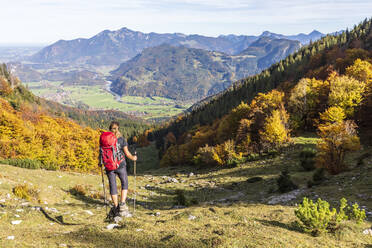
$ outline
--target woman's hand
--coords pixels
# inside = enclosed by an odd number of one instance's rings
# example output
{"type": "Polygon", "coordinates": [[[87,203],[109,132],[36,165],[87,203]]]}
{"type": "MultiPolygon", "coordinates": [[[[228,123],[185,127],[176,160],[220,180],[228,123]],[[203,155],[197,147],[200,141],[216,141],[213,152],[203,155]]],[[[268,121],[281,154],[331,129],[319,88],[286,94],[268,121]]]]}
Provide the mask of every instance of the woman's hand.
{"type": "Polygon", "coordinates": [[[137,156],[135,155],[133,156],[129,151],[127,146],[126,146],[123,148],[124,152],[124,153],[127,157],[133,161],[137,161],[137,156]]]}

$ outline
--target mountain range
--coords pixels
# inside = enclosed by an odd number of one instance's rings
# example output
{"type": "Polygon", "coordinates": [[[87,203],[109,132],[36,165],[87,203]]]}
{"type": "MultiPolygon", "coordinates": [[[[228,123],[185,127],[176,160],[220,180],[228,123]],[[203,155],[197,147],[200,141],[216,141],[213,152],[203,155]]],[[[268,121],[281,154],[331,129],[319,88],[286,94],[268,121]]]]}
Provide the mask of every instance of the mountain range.
{"type": "Polygon", "coordinates": [[[301,42],[285,39],[277,39],[264,36],[252,43],[244,50],[240,54],[234,55],[230,55],[225,53],[192,48],[184,46],[173,46],[165,44],[155,47],[147,48],[141,53],[130,60],[121,64],[118,69],[111,72],[113,84],[111,86],[111,90],[121,95],[154,96],[160,96],[180,100],[199,100],[207,96],[215,94],[227,88],[233,82],[240,79],[257,73],[290,54],[298,50],[301,46],[301,42]]]}
{"type": "Polygon", "coordinates": [[[307,44],[312,40],[316,40],[325,35],[315,30],[308,34],[302,34],[286,36],[265,31],[260,36],[237,35],[221,35],[217,37],[211,37],[199,35],[187,35],[180,33],[166,34],[152,33],[144,33],[131,30],[127,28],[123,28],[115,31],[105,30],[90,38],[80,38],[72,40],[60,40],[44,48],[27,59],[36,63],[68,63],[81,64],[104,65],[118,65],[132,58],[143,51],[145,48],[154,47],[165,43],[174,46],[184,46],[190,48],[195,48],[225,53],[229,55],[234,55],[239,54],[260,38],[265,37],[280,39],[298,40],[302,44],[307,44]]]}
{"type": "Polygon", "coordinates": [[[102,74],[84,69],[67,70],[55,69],[41,71],[34,68],[33,64],[25,64],[18,62],[12,62],[7,64],[10,70],[23,82],[38,82],[43,80],[52,81],[61,81],[65,85],[101,85],[106,84],[102,74]]]}

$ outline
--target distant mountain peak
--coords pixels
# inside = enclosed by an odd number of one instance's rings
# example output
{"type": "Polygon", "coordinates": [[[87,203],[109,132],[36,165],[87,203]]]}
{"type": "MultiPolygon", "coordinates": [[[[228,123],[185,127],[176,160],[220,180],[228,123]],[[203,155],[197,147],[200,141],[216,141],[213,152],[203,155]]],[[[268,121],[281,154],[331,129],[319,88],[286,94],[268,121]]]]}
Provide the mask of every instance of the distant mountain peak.
{"type": "Polygon", "coordinates": [[[311,33],[308,34],[310,35],[322,35],[322,33],[314,29],[311,33]]]}
{"type": "Polygon", "coordinates": [[[125,27],[122,28],[116,31],[118,33],[133,33],[137,31],[134,31],[125,27]]]}
{"type": "Polygon", "coordinates": [[[265,36],[277,35],[269,31],[265,31],[261,33],[263,34],[260,35],[260,37],[265,36]]]}

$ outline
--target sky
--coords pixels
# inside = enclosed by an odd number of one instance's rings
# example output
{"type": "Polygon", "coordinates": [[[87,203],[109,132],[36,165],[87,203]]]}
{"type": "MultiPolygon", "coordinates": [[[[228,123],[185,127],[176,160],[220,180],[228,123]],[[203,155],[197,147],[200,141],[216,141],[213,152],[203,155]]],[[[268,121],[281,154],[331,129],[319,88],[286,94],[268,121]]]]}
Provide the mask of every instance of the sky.
{"type": "Polygon", "coordinates": [[[132,30],[144,32],[198,34],[210,36],[217,36],[223,34],[259,35],[266,30],[276,33],[287,34],[308,33],[315,29],[323,33],[328,33],[351,28],[366,18],[372,18],[372,0],[366,0],[266,0],[128,0],[0,0],[0,19],[1,27],[0,44],[50,44],[61,39],[67,40],[79,38],[89,38],[106,29],[115,30],[126,27],[132,30]]]}

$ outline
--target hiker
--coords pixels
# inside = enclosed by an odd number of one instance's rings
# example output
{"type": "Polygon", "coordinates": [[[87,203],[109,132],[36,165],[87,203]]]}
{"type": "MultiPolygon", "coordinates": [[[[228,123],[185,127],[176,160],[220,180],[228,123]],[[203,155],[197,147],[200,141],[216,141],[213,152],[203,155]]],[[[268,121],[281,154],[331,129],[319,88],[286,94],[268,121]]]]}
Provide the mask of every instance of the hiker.
{"type": "MultiPolygon", "coordinates": [[[[137,156],[133,156],[128,149],[128,144],[125,138],[121,134],[119,130],[119,122],[113,121],[110,125],[109,130],[116,136],[117,140],[117,147],[119,152],[120,153],[116,155],[119,157],[120,164],[118,168],[113,170],[108,170],[106,166],[105,167],[106,174],[108,178],[111,198],[113,202],[114,206],[110,209],[109,217],[115,217],[121,215],[125,215],[128,211],[128,206],[126,205],[126,201],[128,189],[128,180],[126,166],[125,156],[133,161],[137,161],[137,156]],[[120,204],[118,201],[118,196],[116,180],[116,175],[118,176],[121,182],[121,193],[120,204]]],[[[99,166],[102,166],[101,150],[100,153],[100,159],[99,166]]]]}

